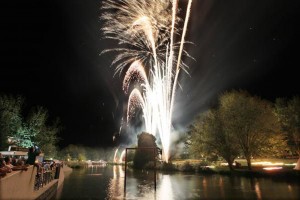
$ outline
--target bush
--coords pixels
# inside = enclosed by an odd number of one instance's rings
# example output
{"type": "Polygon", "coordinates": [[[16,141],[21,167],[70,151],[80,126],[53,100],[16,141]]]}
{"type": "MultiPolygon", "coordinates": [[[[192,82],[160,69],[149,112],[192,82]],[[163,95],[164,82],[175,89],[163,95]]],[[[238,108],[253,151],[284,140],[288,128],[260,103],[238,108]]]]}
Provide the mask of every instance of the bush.
{"type": "Polygon", "coordinates": [[[145,170],[146,169],[154,169],[154,162],[152,161],[149,162],[144,165],[145,170]]]}
{"type": "Polygon", "coordinates": [[[134,166],[134,168],[138,169],[142,169],[145,168],[146,165],[153,160],[153,155],[152,150],[148,151],[150,150],[137,150],[135,154],[133,162],[134,166]]]}
{"type": "Polygon", "coordinates": [[[177,170],[175,165],[173,163],[169,162],[169,163],[164,162],[159,165],[159,169],[161,169],[163,171],[176,171],[177,170]]]}
{"type": "Polygon", "coordinates": [[[182,164],[184,165],[181,165],[179,170],[185,172],[195,172],[196,171],[194,166],[190,164],[191,163],[187,161],[182,164]]]}
{"type": "Polygon", "coordinates": [[[69,161],[64,163],[71,168],[83,168],[87,165],[86,164],[85,162],[73,161],[69,161]]]}

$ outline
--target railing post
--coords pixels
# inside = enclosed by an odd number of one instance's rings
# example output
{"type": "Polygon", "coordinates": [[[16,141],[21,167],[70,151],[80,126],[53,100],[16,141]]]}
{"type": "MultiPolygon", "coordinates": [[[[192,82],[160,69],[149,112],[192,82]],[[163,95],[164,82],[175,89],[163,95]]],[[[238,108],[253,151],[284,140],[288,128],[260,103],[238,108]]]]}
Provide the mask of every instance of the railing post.
{"type": "Polygon", "coordinates": [[[154,165],[154,187],[156,192],[156,148],[153,148],[153,155],[154,159],[153,157],[154,165]]]}
{"type": "Polygon", "coordinates": [[[127,149],[126,147],[125,154],[125,167],[124,182],[124,198],[126,195],[126,179],[127,165],[127,149]]]}

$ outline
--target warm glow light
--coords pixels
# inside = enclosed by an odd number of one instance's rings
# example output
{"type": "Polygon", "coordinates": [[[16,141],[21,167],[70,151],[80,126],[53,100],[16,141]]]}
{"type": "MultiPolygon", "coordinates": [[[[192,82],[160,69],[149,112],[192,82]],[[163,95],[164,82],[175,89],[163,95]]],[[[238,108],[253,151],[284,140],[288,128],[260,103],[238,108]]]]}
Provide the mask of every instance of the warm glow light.
{"type": "MultiPolygon", "coordinates": [[[[275,163],[268,161],[260,161],[256,162],[252,162],[251,165],[256,166],[296,166],[296,163],[284,164],[286,163],[280,162],[275,162],[275,163]]],[[[228,166],[228,163],[227,163],[223,162],[225,163],[220,163],[221,166],[228,166]]],[[[235,163],[233,163],[233,166],[235,166],[235,163]]]]}
{"type": "Polygon", "coordinates": [[[209,166],[205,166],[203,167],[214,169],[216,167],[211,165],[209,166]]]}
{"type": "Polygon", "coordinates": [[[266,167],[262,169],[265,170],[270,171],[273,170],[279,170],[283,168],[281,167],[266,167]]]}
{"type": "Polygon", "coordinates": [[[296,163],[291,163],[289,164],[283,164],[286,166],[296,166],[296,163]]]}
{"type": "Polygon", "coordinates": [[[262,161],[260,162],[253,162],[252,165],[256,165],[269,166],[276,166],[280,165],[281,166],[285,164],[281,162],[274,163],[267,161],[262,161]]]}
{"type": "Polygon", "coordinates": [[[220,163],[221,166],[228,166],[228,163],[220,163]]]}

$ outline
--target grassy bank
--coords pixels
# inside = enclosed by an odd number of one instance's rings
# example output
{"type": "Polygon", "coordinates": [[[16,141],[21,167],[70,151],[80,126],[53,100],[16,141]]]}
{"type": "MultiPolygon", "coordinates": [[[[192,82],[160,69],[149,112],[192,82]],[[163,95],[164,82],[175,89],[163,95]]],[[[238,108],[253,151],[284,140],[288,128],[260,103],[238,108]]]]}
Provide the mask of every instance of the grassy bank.
{"type": "Polygon", "coordinates": [[[173,161],[173,163],[163,163],[157,167],[163,171],[174,171],[195,173],[202,174],[218,174],[230,176],[235,176],[252,177],[250,178],[257,177],[270,178],[278,180],[291,181],[299,181],[300,177],[300,170],[294,170],[294,165],[291,164],[298,162],[296,159],[268,159],[269,165],[264,162],[266,164],[259,164],[267,159],[257,159],[253,160],[254,165],[252,166],[252,170],[249,170],[247,166],[246,161],[241,159],[237,160],[241,165],[241,166],[231,171],[229,170],[228,166],[223,164],[225,163],[217,162],[212,165],[199,160],[183,160],[173,161]],[[276,167],[276,164],[281,167],[272,169],[267,170],[263,168],[267,167],[276,167]]]}

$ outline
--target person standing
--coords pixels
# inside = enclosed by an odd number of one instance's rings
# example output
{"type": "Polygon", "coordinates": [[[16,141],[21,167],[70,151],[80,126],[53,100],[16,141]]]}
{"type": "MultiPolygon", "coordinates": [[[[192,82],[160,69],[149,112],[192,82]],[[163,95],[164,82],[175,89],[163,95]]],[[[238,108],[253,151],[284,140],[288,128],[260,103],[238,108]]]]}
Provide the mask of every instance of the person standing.
{"type": "Polygon", "coordinates": [[[31,147],[30,147],[28,151],[28,158],[26,162],[26,164],[34,165],[36,160],[36,155],[37,157],[40,153],[40,152],[37,148],[31,147]]]}

